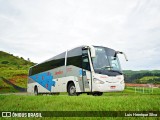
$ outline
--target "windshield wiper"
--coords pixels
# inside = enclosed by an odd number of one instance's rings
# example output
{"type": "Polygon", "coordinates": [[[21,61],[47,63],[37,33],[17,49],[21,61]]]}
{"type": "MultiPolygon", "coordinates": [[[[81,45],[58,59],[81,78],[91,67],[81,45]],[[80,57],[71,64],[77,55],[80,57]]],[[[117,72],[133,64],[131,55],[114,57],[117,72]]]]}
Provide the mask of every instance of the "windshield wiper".
{"type": "Polygon", "coordinates": [[[109,70],[112,72],[116,72],[122,75],[123,73],[119,71],[115,70],[109,70]]]}
{"type": "Polygon", "coordinates": [[[99,69],[103,69],[108,68],[106,69],[110,68],[114,68],[110,66],[104,66],[99,69]]]}

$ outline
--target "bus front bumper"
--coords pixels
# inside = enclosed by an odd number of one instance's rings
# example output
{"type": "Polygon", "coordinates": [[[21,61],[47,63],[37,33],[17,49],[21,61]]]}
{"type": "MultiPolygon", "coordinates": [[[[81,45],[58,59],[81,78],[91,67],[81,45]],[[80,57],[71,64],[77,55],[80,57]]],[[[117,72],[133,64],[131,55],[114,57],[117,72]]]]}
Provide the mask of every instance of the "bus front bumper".
{"type": "Polygon", "coordinates": [[[122,84],[118,83],[108,83],[110,84],[104,83],[106,84],[93,84],[93,88],[92,91],[95,92],[110,92],[119,91],[123,91],[125,87],[125,85],[123,82],[122,84]]]}

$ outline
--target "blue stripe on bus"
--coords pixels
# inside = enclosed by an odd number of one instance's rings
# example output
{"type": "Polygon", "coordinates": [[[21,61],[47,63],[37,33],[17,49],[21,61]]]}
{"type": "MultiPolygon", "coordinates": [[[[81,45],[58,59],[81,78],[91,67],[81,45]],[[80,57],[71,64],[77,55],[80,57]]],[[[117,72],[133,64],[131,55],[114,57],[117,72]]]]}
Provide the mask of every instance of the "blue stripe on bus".
{"type": "Polygon", "coordinates": [[[82,70],[83,69],[79,70],[79,75],[82,76],[83,72],[82,70]]]}
{"type": "Polygon", "coordinates": [[[30,76],[30,78],[34,80],[34,81],[38,83],[48,90],[51,91],[51,87],[54,86],[55,86],[55,81],[53,81],[53,77],[51,73],[49,72],[42,72],[44,73],[40,73],[35,75],[30,76]]]}

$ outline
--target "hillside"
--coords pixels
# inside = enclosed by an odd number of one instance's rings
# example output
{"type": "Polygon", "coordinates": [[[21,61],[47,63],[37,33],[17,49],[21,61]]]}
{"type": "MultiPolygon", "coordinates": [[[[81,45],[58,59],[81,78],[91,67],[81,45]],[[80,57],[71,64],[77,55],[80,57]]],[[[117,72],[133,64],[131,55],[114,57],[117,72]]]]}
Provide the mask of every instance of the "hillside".
{"type": "Polygon", "coordinates": [[[0,92],[14,92],[18,91],[13,87],[14,85],[24,88],[28,87],[27,86],[27,78],[28,70],[30,66],[34,65],[34,63],[26,60],[21,57],[15,56],[12,54],[7,53],[2,51],[0,51],[0,92]],[[10,84],[5,82],[5,80],[9,80],[10,84]]]}
{"type": "Polygon", "coordinates": [[[160,70],[151,70],[153,71],[145,70],[137,71],[127,70],[122,71],[124,72],[125,76],[125,82],[128,83],[133,83],[148,84],[146,83],[160,84],[160,70]]]}

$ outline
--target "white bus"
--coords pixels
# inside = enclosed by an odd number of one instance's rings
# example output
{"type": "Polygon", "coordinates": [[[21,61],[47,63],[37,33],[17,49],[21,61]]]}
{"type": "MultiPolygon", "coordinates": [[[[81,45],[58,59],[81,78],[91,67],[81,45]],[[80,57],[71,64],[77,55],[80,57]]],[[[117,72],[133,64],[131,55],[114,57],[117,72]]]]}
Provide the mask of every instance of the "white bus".
{"type": "Polygon", "coordinates": [[[28,81],[27,92],[36,94],[37,95],[40,93],[53,93],[68,92],[68,95],[75,96],[73,95],[78,95],[82,93],[85,93],[99,96],[103,94],[103,92],[122,91],[124,90],[125,85],[124,81],[124,77],[122,71],[117,54],[124,54],[125,57],[127,61],[127,59],[124,53],[105,47],[99,46],[89,46],[85,45],[85,46],[76,47],[76,48],[66,51],[56,56],[45,61],[30,68],[29,73],[28,81]]]}

